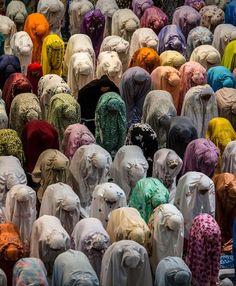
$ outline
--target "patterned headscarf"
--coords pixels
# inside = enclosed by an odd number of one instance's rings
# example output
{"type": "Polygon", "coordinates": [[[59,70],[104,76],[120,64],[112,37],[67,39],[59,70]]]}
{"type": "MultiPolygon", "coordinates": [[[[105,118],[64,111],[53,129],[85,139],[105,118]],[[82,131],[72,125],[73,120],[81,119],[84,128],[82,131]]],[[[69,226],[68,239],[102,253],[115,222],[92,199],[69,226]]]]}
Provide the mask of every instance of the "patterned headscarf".
{"type": "Polygon", "coordinates": [[[200,9],[202,8],[206,5],[205,4],[204,0],[185,0],[185,5],[190,6],[198,11],[202,10],[200,9]]]}

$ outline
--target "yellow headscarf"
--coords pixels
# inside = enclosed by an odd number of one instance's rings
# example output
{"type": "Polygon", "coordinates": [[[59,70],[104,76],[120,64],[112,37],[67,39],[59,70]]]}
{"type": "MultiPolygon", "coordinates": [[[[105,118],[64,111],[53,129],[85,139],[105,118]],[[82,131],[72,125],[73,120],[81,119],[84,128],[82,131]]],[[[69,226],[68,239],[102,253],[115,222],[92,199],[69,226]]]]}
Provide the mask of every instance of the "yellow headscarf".
{"type": "Polygon", "coordinates": [[[51,34],[46,37],[43,42],[42,51],[41,62],[43,71],[43,75],[50,74],[56,74],[60,76],[61,76],[62,72],[62,65],[64,54],[64,43],[62,39],[57,35],[55,34],[51,34]]]}
{"type": "Polygon", "coordinates": [[[229,42],[224,51],[224,53],[221,64],[232,71],[236,66],[236,40],[232,40],[234,41],[229,42]]]}
{"type": "Polygon", "coordinates": [[[163,66],[171,66],[179,70],[179,69],[186,61],[185,57],[183,55],[176,51],[170,50],[166,51],[164,51],[160,56],[160,65],[163,66]]]}

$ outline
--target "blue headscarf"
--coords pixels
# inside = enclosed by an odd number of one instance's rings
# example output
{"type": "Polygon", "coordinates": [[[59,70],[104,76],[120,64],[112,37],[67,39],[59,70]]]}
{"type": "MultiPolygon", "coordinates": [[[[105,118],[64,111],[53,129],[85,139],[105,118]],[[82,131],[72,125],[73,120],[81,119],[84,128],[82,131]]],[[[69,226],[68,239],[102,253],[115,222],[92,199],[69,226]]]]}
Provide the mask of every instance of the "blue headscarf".
{"type": "Polygon", "coordinates": [[[4,47],[5,39],[4,35],[0,32],[0,56],[4,54],[4,47]]]}
{"type": "Polygon", "coordinates": [[[208,70],[208,84],[211,85],[211,86],[214,91],[215,92],[220,89],[223,88],[235,88],[235,77],[231,72],[230,70],[223,66],[216,66],[218,67],[213,67],[208,70]]]}
{"type": "Polygon", "coordinates": [[[21,68],[19,58],[13,55],[3,55],[1,56],[0,57],[0,89],[3,89],[5,82],[10,75],[14,73],[21,73],[21,68]]]}
{"type": "Polygon", "coordinates": [[[235,277],[235,282],[236,280],[236,218],[235,216],[233,227],[233,253],[234,261],[235,277]]]}
{"type": "Polygon", "coordinates": [[[236,0],[234,0],[232,1],[226,5],[225,12],[225,23],[227,24],[231,24],[235,26],[236,26],[236,0]]]}

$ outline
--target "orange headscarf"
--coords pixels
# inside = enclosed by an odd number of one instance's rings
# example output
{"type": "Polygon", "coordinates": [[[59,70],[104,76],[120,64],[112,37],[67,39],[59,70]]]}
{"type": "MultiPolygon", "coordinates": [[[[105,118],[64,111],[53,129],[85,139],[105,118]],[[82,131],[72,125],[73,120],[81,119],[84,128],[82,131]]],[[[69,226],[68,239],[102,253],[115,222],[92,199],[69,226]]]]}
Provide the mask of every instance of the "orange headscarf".
{"type": "Polygon", "coordinates": [[[154,49],[146,47],[142,47],[144,48],[139,48],[133,55],[130,61],[129,66],[129,67],[133,67],[138,66],[144,69],[149,73],[151,74],[151,73],[156,67],[160,66],[160,58],[158,54],[154,49]]]}
{"type": "Polygon", "coordinates": [[[32,63],[41,63],[41,54],[43,41],[45,37],[49,34],[49,25],[47,20],[44,15],[43,15],[39,13],[34,13],[29,15],[26,19],[24,27],[24,31],[28,33],[33,43],[32,63]]]}

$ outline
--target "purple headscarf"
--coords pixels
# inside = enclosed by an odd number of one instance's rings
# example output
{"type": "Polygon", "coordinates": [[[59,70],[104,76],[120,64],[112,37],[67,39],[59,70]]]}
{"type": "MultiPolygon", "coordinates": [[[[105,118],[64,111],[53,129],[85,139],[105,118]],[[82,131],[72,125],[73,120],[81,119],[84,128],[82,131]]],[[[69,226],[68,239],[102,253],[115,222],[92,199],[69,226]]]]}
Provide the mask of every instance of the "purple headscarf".
{"type": "Polygon", "coordinates": [[[196,10],[199,11],[205,6],[205,2],[202,0],[185,0],[184,6],[185,5],[190,6],[196,10]]]}
{"type": "Polygon", "coordinates": [[[209,177],[213,177],[215,173],[215,170],[217,166],[220,153],[220,151],[219,150],[211,140],[203,138],[199,138],[189,143],[186,149],[183,161],[182,174],[183,175],[188,172],[191,171],[195,171],[203,173],[209,177]]]}
{"type": "Polygon", "coordinates": [[[164,27],[163,27],[160,32],[158,36],[159,40],[159,54],[167,50],[174,50],[184,55],[186,50],[186,41],[185,37],[182,32],[180,28],[176,25],[168,25],[164,27]]]}
{"type": "Polygon", "coordinates": [[[154,4],[152,0],[133,0],[132,3],[132,7],[133,11],[139,19],[140,17],[141,19],[141,17],[146,9],[151,7],[155,5],[154,4]]]}
{"type": "Polygon", "coordinates": [[[174,12],[172,24],[179,26],[183,33],[185,37],[186,38],[187,38],[189,31],[198,26],[200,26],[201,16],[199,12],[198,12],[193,8],[189,6],[183,5],[185,6],[178,7],[174,12]]]}
{"type": "Polygon", "coordinates": [[[144,101],[147,94],[151,89],[151,76],[147,71],[142,68],[138,67],[132,67],[127,70],[123,75],[121,81],[120,89],[121,95],[125,102],[128,126],[128,128],[131,124],[140,122],[142,114],[143,106],[144,101]]]}
{"type": "Polygon", "coordinates": [[[96,10],[91,10],[85,13],[80,29],[80,33],[87,34],[91,39],[96,56],[97,57],[99,53],[101,44],[103,39],[103,35],[105,24],[105,17],[99,9],[94,9],[96,10]]]}

